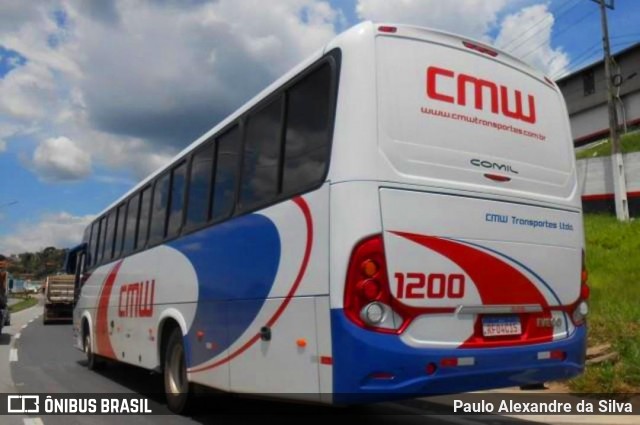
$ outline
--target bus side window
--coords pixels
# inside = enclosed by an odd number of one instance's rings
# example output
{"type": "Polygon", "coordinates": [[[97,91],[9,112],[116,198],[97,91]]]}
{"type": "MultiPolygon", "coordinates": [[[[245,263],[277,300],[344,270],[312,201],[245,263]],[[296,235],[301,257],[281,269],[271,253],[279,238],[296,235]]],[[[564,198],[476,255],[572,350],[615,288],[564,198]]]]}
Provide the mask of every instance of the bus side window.
{"type": "Polygon", "coordinates": [[[142,192],[141,197],[138,228],[137,237],[136,248],[143,248],[147,242],[148,234],[149,223],[151,211],[151,186],[147,186],[142,192]]]}
{"type": "Polygon", "coordinates": [[[135,196],[129,199],[128,204],[124,237],[123,248],[123,256],[127,255],[135,249],[137,221],[138,220],[139,202],[140,194],[136,194],[135,196]]]}
{"type": "Polygon", "coordinates": [[[112,259],[113,252],[114,238],[115,234],[116,218],[116,210],[114,209],[108,213],[107,218],[107,222],[103,250],[103,257],[106,262],[112,259]]]}
{"type": "Polygon", "coordinates": [[[126,205],[127,204],[123,203],[118,206],[117,213],[117,223],[115,239],[114,246],[114,252],[113,257],[118,258],[122,251],[123,238],[124,234],[125,226],[126,218],[125,220],[126,210],[126,205]]]}
{"type": "Polygon", "coordinates": [[[217,139],[215,167],[215,177],[212,198],[213,202],[212,209],[212,220],[217,221],[223,219],[229,216],[233,210],[234,198],[237,176],[238,155],[240,144],[240,132],[238,126],[234,126],[233,128],[222,135],[217,139]]]}
{"type": "Polygon", "coordinates": [[[277,195],[278,191],[279,164],[281,144],[282,110],[283,96],[280,95],[263,108],[249,115],[246,127],[245,135],[240,200],[241,209],[245,210],[267,204],[273,201],[277,195]]]}
{"type": "Polygon", "coordinates": [[[93,265],[95,261],[95,256],[98,234],[98,222],[92,222],[91,229],[89,246],[87,262],[87,268],[93,265]]]}
{"type": "Polygon", "coordinates": [[[148,239],[150,245],[156,244],[164,239],[166,227],[167,210],[169,199],[170,174],[166,173],[157,180],[155,184],[151,212],[151,220],[148,239]]]}
{"type": "Polygon", "coordinates": [[[168,221],[167,226],[167,239],[177,235],[181,231],[184,206],[186,175],[186,161],[173,168],[171,175],[171,186],[168,221]]]}
{"type": "Polygon", "coordinates": [[[325,64],[298,82],[287,91],[287,116],[283,170],[282,192],[286,194],[292,194],[309,188],[320,183],[325,174],[328,161],[331,130],[331,80],[332,72],[330,64],[325,64]]]}
{"type": "Polygon", "coordinates": [[[103,251],[105,239],[106,231],[106,216],[103,216],[100,220],[100,225],[99,232],[97,240],[98,240],[96,256],[96,263],[97,265],[102,263],[103,255],[103,251]]]}
{"type": "Polygon", "coordinates": [[[205,223],[209,217],[210,193],[211,191],[210,186],[212,182],[214,147],[213,143],[207,143],[204,147],[195,152],[192,158],[190,171],[188,195],[188,202],[186,210],[186,229],[193,228],[205,223]]]}

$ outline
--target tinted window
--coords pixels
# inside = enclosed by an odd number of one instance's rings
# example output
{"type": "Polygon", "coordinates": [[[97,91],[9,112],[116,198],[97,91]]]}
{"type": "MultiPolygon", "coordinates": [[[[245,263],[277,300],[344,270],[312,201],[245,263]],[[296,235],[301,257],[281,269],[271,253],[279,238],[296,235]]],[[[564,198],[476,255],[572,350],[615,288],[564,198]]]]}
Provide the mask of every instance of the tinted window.
{"type": "Polygon", "coordinates": [[[595,81],[594,70],[592,69],[583,73],[583,83],[584,95],[587,96],[592,94],[595,93],[595,81]]]}
{"type": "Polygon", "coordinates": [[[187,227],[194,227],[207,221],[209,213],[209,199],[210,187],[213,170],[213,157],[214,149],[213,144],[209,144],[196,152],[192,159],[190,174],[186,224],[187,227]]]}
{"type": "Polygon", "coordinates": [[[186,179],[186,162],[183,163],[174,168],[172,172],[169,214],[167,228],[167,237],[174,237],[180,230],[182,222],[183,211],[186,179]]]}
{"type": "Polygon", "coordinates": [[[149,243],[152,244],[159,242],[164,238],[165,234],[166,217],[169,198],[169,193],[170,175],[166,174],[157,180],[155,185],[151,213],[151,223],[149,233],[149,243]]]}
{"type": "Polygon", "coordinates": [[[97,252],[96,259],[96,263],[98,264],[102,262],[103,256],[103,251],[105,239],[106,231],[105,233],[106,225],[106,217],[103,217],[100,221],[100,230],[98,240],[97,252]]]}
{"type": "Polygon", "coordinates": [[[217,139],[216,154],[215,179],[213,191],[212,219],[217,220],[227,217],[231,213],[233,206],[236,181],[239,145],[240,144],[238,127],[237,126],[232,129],[217,139]]]}
{"type": "Polygon", "coordinates": [[[139,195],[135,195],[134,197],[129,200],[128,204],[126,221],[125,236],[123,246],[123,255],[126,255],[131,252],[135,249],[136,233],[136,228],[138,216],[139,199],[139,195]]]}
{"type": "Polygon", "coordinates": [[[294,85],[287,93],[287,118],[283,172],[283,193],[292,193],[319,183],[324,175],[327,163],[330,143],[331,103],[331,67],[327,63],[294,85]]]}
{"type": "Polygon", "coordinates": [[[136,248],[144,247],[147,241],[147,235],[149,224],[149,220],[151,204],[151,187],[146,187],[142,192],[141,198],[140,213],[137,236],[136,248]]]}
{"type": "Polygon", "coordinates": [[[105,241],[103,249],[103,257],[106,262],[112,258],[113,250],[113,244],[115,231],[116,221],[116,211],[114,208],[109,214],[107,218],[107,225],[105,235],[105,241]]]}
{"type": "Polygon", "coordinates": [[[95,260],[95,256],[98,236],[98,232],[99,226],[97,222],[94,222],[91,227],[90,243],[87,263],[90,265],[93,265],[95,260]]]}
{"type": "Polygon", "coordinates": [[[120,256],[123,238],[126,220],[125,216],[126,212],[126,204],[122,204],[118,207],[117,214],[117,224],[115,240],[114,245],[114,259],[120,256]]]}
{"type": "Polygon", "coordinates": [[[282,95],[266,107],[249,116],[245,134],[245,138],[242,174],[242,183],[240,197],[240,203],[243,208],[248,208],[267,203],[274,199],[278,191],[278,172],[280,153],[280,143],[282,107],[282,95]]]}

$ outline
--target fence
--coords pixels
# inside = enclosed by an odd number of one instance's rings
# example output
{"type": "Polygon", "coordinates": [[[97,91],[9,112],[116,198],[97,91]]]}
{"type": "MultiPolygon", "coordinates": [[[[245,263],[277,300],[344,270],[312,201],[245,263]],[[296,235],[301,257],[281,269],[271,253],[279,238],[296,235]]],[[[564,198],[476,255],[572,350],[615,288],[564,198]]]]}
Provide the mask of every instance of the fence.
{"type": "MultiPolygon", "coordinates": [[[[580,189],[583,202],[584,212],[609,212],[615,215],[614,192],[612,173],[612,162],[610,157],[599,157],[595,158],[577,160],[577,169],[580,189]]],[[[630,215],[634,217],[640,216],[640,151],[623,155],[630,215]]]]}

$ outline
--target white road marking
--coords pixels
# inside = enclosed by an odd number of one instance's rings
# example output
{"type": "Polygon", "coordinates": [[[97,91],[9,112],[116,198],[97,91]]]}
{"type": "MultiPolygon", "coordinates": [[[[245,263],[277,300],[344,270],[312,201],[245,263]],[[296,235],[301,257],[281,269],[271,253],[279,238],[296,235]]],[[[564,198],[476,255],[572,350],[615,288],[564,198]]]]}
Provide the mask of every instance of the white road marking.
{"type": "Polygon", "coordinates": [[[25,418],[23,419],[24,425],[44,425],[44,424],[41,418],[25,418]]]}
{"type": "Polygon", "coordinates": [[[11,348],[9,356],[9,361],[12,362],[17,362],[18,360],[18,350],[15,348],[11,348]]]}
{"type": "Polygon", "coordinates": [[[20,339],[21,335],[21,333],[17,333],[16,335],[15,333],[14,339],[20,339]]]}
{"type": "Polygon", "coordinates": [[[25,324],[21,326],[21,329],[25,329],[27,326],[27,324],[25,324]]]}
{"type": "Polygon", "coordinates": [[[28,323],[32,323],[34,320],[32,317],[31,321],[30,319],[28,323]]]}

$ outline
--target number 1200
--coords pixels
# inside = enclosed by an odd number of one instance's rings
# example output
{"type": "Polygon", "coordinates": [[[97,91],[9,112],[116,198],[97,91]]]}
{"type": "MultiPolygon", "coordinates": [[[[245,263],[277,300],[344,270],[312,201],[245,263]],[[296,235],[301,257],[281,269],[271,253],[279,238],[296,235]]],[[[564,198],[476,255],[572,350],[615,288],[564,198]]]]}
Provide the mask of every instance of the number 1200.
{"type": "Polygon", "coordinates": [[[429,274],[413,273],[395,273],[396,285],[396,297],[400,299],[404,298],[409,299],[418,299],[425,298],[440,299],[447,298],[458,299],[464,297],[465,287],[465,276],[462,274],[455,274],[433,273],[429,274]]]}

